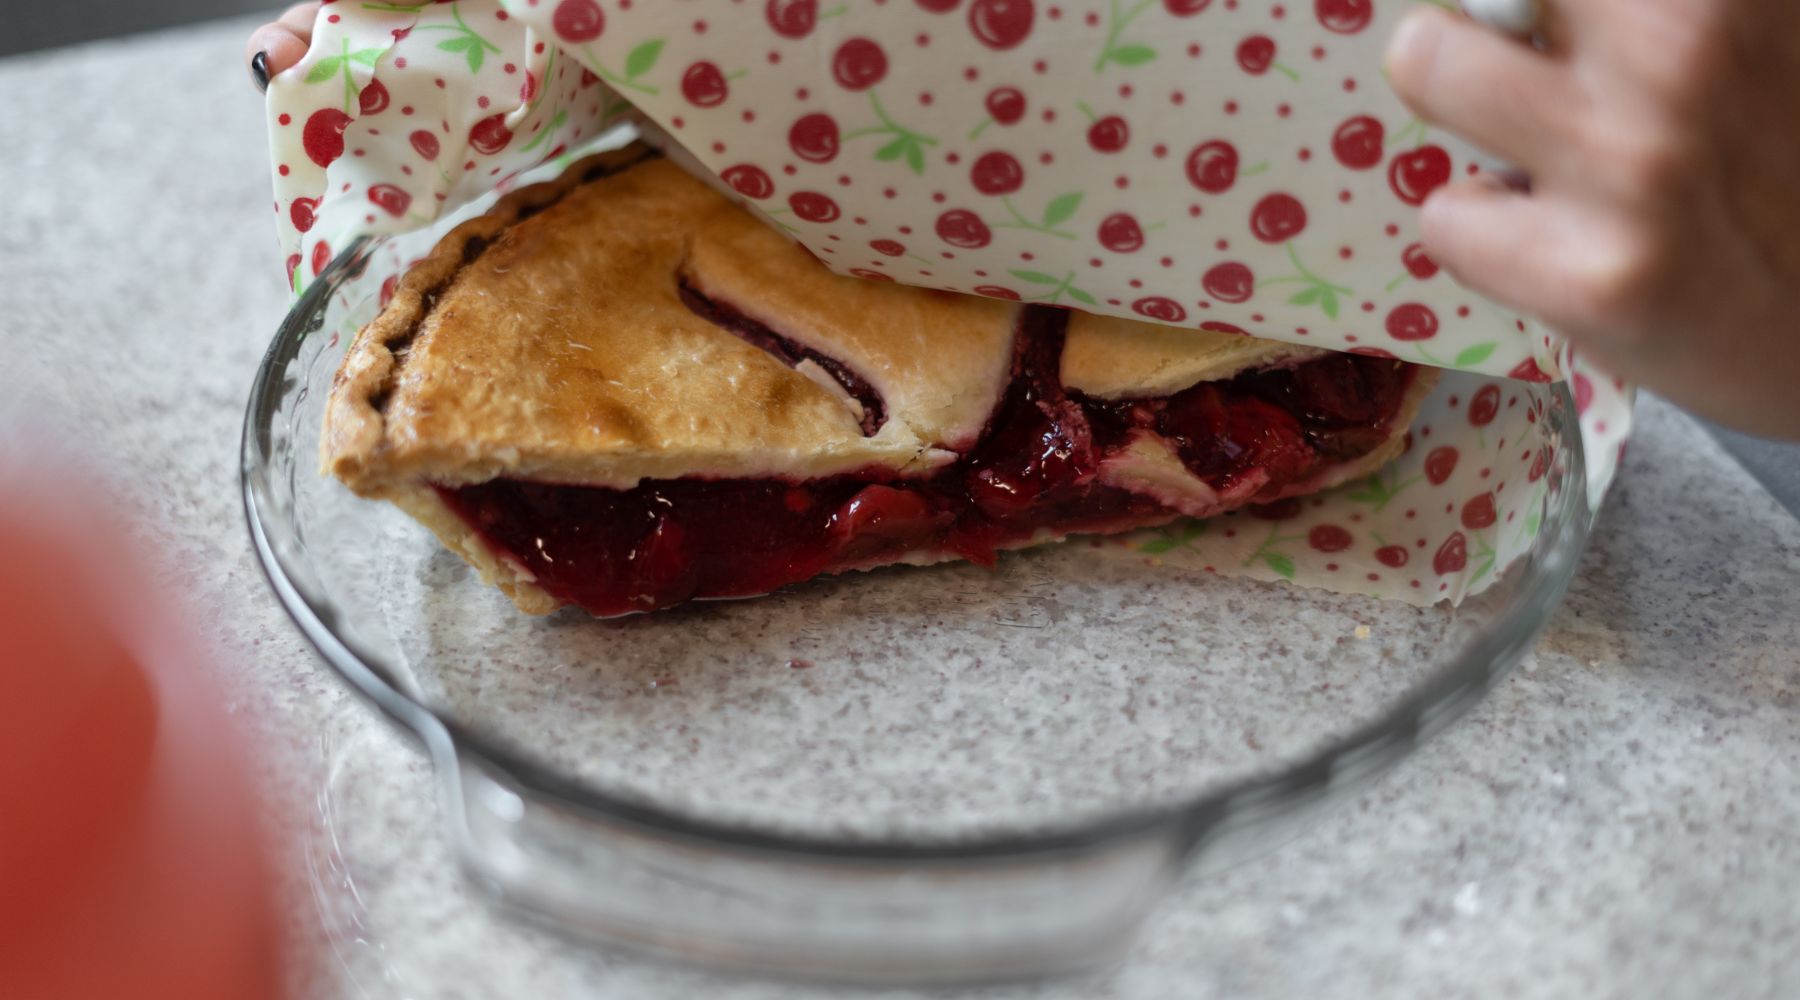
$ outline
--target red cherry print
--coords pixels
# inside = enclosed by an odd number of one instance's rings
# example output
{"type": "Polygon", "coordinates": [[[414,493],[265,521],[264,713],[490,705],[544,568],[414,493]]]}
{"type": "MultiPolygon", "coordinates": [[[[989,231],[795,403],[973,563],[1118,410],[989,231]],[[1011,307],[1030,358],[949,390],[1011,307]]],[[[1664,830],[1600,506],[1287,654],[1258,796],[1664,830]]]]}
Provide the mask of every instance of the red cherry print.
{"type": "Polygon", "coordinates": [[[1398,360],[1397,356],[1391,352],[1381,348],[1358,346],[1350,349],[1347,353],[1362,356],[1380,358],[1388,360],[1398,360]]]}
{"type": "Polygon", "coordinates": [[[1021,298],[1015,290],[999,286],[987,285],[978,285],[973,290],[978,294],[994,298],[1016,301],[1021,298]]]}
{"type": "Polygon", "coordinates": [[[1276,53],[1276,43],[1267,36],[1257,35],[1244,39],[1237,48],[1236,57],[1241,69],[1252,75],[1261,75],[1267,72],[1274,60],[1276,53]]]}
{"type": "Polygon", "coordinates": [[[833,76],[840,85],[851,91],[861,91],[881,81],[887,73],[888,65],[886,54],[876,42],[866,38],[851,38],[839,46],[833,58],[832,67],[833,76]]]}
{"type": "Polygon", "coordinates": [[[917,0],[918,6],[932,13],[946,13],[954,10],[962,0],[917,0]]]}
{"type": "Polygon", "coordinates": [[[1501,392],[1497,385],[1489,384],[1478,390],[1470,400],[1467,410],[1467,416],[1471,426],[1484,427],[1491,423],[1497,414],[1499,409],[1501,392]]]}
{"type": "Polygon", "coordinates": [[[584,67],[582,70],[579,82],[580,88],[585,89],[595,86],[600,82],[600,78],[591,70],[584,67]]]}
{"type": "Polygon", "coordinates": [[[421,129],[412,132],[409,138],[411,145],[422,158],[429,161],[436,159],[440,151],[440,143],[436,135],[430,131],[421,129]]]}
{"type": "Polygon", "coordinates": [[[1026,111],[1026,100],[1024,95],[1019,89],[1012,87],[1000,87],[990,91],[985,100],[985,105],[989,115],[999,124],[1005,126],[1012,125],[1022,118],[1026,111]]]}
{"type": "Polygon", "coordinates": [[[1367,115],[1359,115],[1346,120],[1335,131],[1332,140],[1332,149],[1339,162],[1350,169],[1362,170],[1374,168],[1380,164],[1384,156],[1385,128],[1378,119],[1367,115]]]}
{"type": "Polygon", "coordinates": [[[1409,562],[1410,554],[1405,547],[1398,545],[1388,545],[1378,549],[1375,554],[1378,561],[1391,568],[1402,568],[1409,562]]]}
{"type": "Polygon", "coordinates": [[[1179,322],[1185,319],[1185,309],[1178,303],[1171,299],[1160,296],[1150,296],[1136,300],[1132,305],[1133,311],[1150,318],[1166,322],[1179,322]]]}
{"type": "Polygon", "coordinates": [[[528,70],[521,85],[520,96],[521,103],[529,103],[537,96],[539,81],[535,74],[528,70]]]}
{"type": "Polygon", "coordinates": [[[790,207],[798,217],[806,221],[823,223],[833,221],[839,217],[840,213],[839,207],[832,198],[821,193],[810,191],[801,191],[793,194],[788,199],[790,207]]]}
{"type": "Polygon", "coordinates": [[[295,273],[302,259],[299,254],[290,254],[286,261],[286,271],[288,280],[290,287],[294,284],[295,273]]]}
{"type": "Polygon", "coordinates": [[[1427,455],[1424,466],[1426,476],[1432,485],[1442,485],[1454,473],[1460,455],[1455,447],[1445,446],[1435,449],[1427,455]]]}
{"type": "Polygon", "coordinates": [[[504,125],[504,114],[496,114],[478,121],[472,128],[469,137],[469,143],[479,154],[490,155],[500,152],[513,138],[512,132],[504,125]]]}
{"type": "Polygon", "coordinates": [[[1416,279],[1421,281],[1428,280],[1438,274],[1439,266],[1429,255],[1421,243],[1410,244],[1402,253],[1402,262],[1410,274],[1416,279]]]}
{"type": "Polygon", "coordinates": [[[1021,43],[1030,33],[1035,13],[1033,0],[972,0],[968,17],[971,30],[977,39],[989,47],[998,50],[1010,49],[1021,43]]]}
{"type": "Polygon", "coordinates": [[[899,256],[905,253],[905,246],[895,240],[887,239],[878,239],[870,242],[869,246],[877,252],[887,256],[899,256]]]}
{"type": "Polygon", "coordinates": [[[1355,540],[1348,530],[1336,525],[1324,524],[1313,528],[1307,537],[1312,548],[1320,552],[1331,553],[1339,552],[1349,548],[1355,540]]]}
{"type": "Polygon", "coordinates": [[[290,221],[299,232],[304,233],[311,229],[315,221],[317,207],[320,199],[303,197],[298,197],[290,205],[290,221]]]}
{"type": "Polygon", "coordinates": [[[1465,537],[1460,531],[1452,534],[1436,552],[1433,562],[1434,571],[1441,576],[1459,572],[1467,566],[1467,546],[1465,537]]]}
{"type": "Polygon", "coordinates": [[[1417,303],[1408,303],[1395,307],[1388,315],[1386,321],[1387,333],[1397,341],[1417,341],[1429,339],[1437,335],[1439,324],[1435,313],[1427,306],[1417,303]]]}
{"type": "Polygon", "coordinates": [[[390,303],[394,295],[400,275],[392,274],[385,278],[380,286],[378,296],[378,306],[383,309],[390,303]]]}
{"type": "Polygon", "coordinates": [[[1593,400],[1594,388],[1590,379],[1585,375],[1576,372],[1573,377],[1573,385],[1576,404],[1578,414],[1585,414],[1593,400]]]}
{"type": "Polygon", "coordinates": [[[681,82],[682,93],[691,104],[700,107],[713,107],[722,103],[728,98],[728,85],[724,75],[717,65],[709,61],[702,60],[694,63],[684,72],[681,82]]]}
{"type": "Polygon", "coordinates": [[[991,240],[991,230],[976,213],[965,209],[951,209],[941,214],[936,222],[935,231],[940,238],[951,245],[963,248],[974,249],[986,246],[991,240]]]}
{"type": "Polygon", "coordinates": [[[1437,145],[1428,145],[1396,156],[1389,168],[1389,181],[1392,189],[1404,204],[1415,206],[1421,205],[1431,192],[1449,181],[1452,171],[1452,162],[1448,153],[1437,145]]]}
{"type": "Polygon", "coordinates": [[[797,156],[810,162],[823,163],[831,161],[838,154],[840,134],[838,126],[832,117],[823,113],[810,113],[796,120],[789,130],[788,139],[790,147],[797,156]]]}
{"type": "Polygon", "coordinates": [[[344,147],[343,133],[351,121],[350,116],[335,108],[323,108],[313,112],[306,121],[302,131],[303,146],[309,158],[318,166],[325,167],[342,155],[344,147]]]}
{"type": "Polygon", "coordinates": [[[604,16],[598,4],[592,0],[561,0],[553,14],[552,25],[557,34],[565,40],[578,43],[591,41],[599,37],[604,28],[604,16]]]}
{"type": "Polygon", "coordinates": [[[868,269],[860,268],[852,268],[849,273],[857,277],[870,280],[889,282],[895,281],[891,276],[884,273],[868,269]]]}
{"type": "Polygon", "coordinates": [[[1213,0],[1163,0],[1163,5],[1170,15],[1181,17],[1189,17],[1204,11],[1213,0]]]}
{"type": "Polygon", "coordinates": [[[331,260],[331,251],[328,243],[322,240],[314,246],[311,256],[311,266],[312,274],[316,277],[324,270],[331,260]]]}
{"type": "Polygon", "coordinates": [[[1223,140],[1215,140],[1199,144],[1189,155],[1186,162],[1186,173],[1191,184],[1203,192],[1214,194],[1223,193],[1231,188],[1237,178],[1239,166],[1239,154],[1232,144],[1223,140]]]}
{"type": "Polygon", "coordinates": [[[1129,137],[1129,129],[1125,119],[1117,115],[1109,115],[1094,122],[1090,127],[1087,134],[1087,140],[1091,148],[1102,153],[1113,153],[1123,149],[1127,144],[1129,137]]]}
{"type": "Polygon", "coordinates": [[[753,164],[738,164],[723,171],[721,176],[733,189],[747,197],[754,199],[762,199],[770,196],[774,189],[773,183],[765,171],[753,164]]]}
{"type": "Polygon", "coordinates": [[[1307,226],[1307,215],[1303,204],[1289,194],[1277,193],[1265,197],[1254,208],[1251,219],[1251,232],[1260,240],[1266,243],[1282,243],[1300,234],[1307,226]]]}
{"type": "Polygon", "coordinates": [[[1551,382],[1551,378],[1541,370],[1534,359],[1528,358],[1509,372],[1509,377],[1536,383],[1547,384],[1551,382]]]}
{"type": "Polygon", "coordinates": [[[1254,274],[1248,266],[1238,262],[1225,262],[1214,266],[1204,275],[1202,284],[1208,295],[1220,301],[1230,303],[1242,303],[1253,296],[1255,284],[1254,274]]]}
{"type": "Polygon", "coordinates": [[[1331,31],[1342,34],[1353,34],[1361,31],[1369,25],[1373,15],[1373,0],[1315,0],[1315,13],[1321,25],[1331,31]]]}
{"type": "Polygon", "coordinates": [[[1126,253],[1134,252],[1142,247],[1144,242],[1144,233],[1136,219],[1128,213],[1120,212],[1108,216],[1101,222],[1098,232],[1098,239],[1105,248],[1113,252],[1126,253]]]}
{"type": "Polygon", "coordinates": [[[976,160],[971,169],[971,182],[978,191],[990,195],[1006,195],[1018,190],[1025,181],[1022,166],[1011,154],[996,151],[984,154],[976,160]]]}
{"type": "Polygon", "coordinates": [[[1464,505],[1461,514],[1461,522],[1465,528],[1476,532],[1491,526],[1497,521],[1494,494],[1490,491],[1473,498],[1464,505]]]}
{"type": "Polygon", "coordinates": [[[387,108],[390,102],[390,95],[388,90],[380,80],[372,80],[358,94],[359,111],[362,116],[368,116],[376,114],[387,108]]]}
{"type": "Polygon", "coordinates": [[[765,15],[771,27],[777,34],[790,39],[803,38],[812,31],[817,19],[817,0],[768,0],[765,15]]]}
{"type": "Polygon", "coordinates": [[[1206,331],[1239,336],[1249,336],[1248,331],[1228,323],[1216,321],[1205,321],[1200,324],[1200,328],[1206,331]]]}
{"type": "Polygon", "coordinates": [[[400,217],[404,215],[412,200],[411,195],[395,185],[384,183],[372,186],[368,191],[369,200],[395,217],[400,217]]]}
{"type": "Polygon", "coordinates": [[[1540,480],[1546,472],[1552,456],[1548,447],[1538,449],[1528,473],[1528,482],[1535,483],[1540,480]]]}

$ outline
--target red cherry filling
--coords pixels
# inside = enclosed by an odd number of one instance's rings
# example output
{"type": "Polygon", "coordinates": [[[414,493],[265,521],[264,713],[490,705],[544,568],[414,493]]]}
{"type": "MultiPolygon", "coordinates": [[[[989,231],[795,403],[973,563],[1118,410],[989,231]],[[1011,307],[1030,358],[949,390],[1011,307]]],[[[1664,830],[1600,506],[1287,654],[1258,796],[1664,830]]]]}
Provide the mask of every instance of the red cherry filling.
{"type": "MultiPolygon", "coordinates": [[[[1035,305],[1021,310],[1011,381],[978,443],[953,464],[926,477],[899,479],[879,469],[795,483],[775,479],[647,480],[629,491],[506,480],[438,491],[447,504],[493,548],[526,567],[550,594],[602,616],[661,608],[698,598],[757,595],[825,573],[876,565],[910,554],[953,555],[991,566],[999,550],[1041,535],[1116,531],[1170,521],[1179,514],[1153,498],[1096,482],[1102,459],[1139,430],[1167,438],[1190,470],[1221,493],[1257,469],[1268,475],[1255,496],[1271,500],[1328,464],[1367,453],[1386,439],[1413,372],[1412,366],[1382,359],[1334,355],[1286,369],[1252,373],[1153,400],[1097,401],[1070,394],[1058,379],[1068,313],[1035,305]]],[[[684,286],[683,298],[692,309],[785,359],[813,358],[876,413],[880,396],[851,370],[684,286]]]]}

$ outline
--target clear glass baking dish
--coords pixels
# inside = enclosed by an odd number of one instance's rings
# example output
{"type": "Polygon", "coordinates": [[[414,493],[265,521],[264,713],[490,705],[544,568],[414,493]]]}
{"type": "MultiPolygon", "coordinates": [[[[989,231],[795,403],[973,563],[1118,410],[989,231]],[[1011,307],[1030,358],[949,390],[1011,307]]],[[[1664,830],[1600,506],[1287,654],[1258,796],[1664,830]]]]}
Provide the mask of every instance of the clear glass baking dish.
{"type": "Polygon", "coordinates": [[[1534,546],[1479,595],[1431,608],[1161,568],[1132,548],[1080,540],[1007,556],[995,571],[965,565],[846,574],[762,598],[599,622],[576,612],[527,619],[397,510],[358,499],[316,471],[321,406],[350,335],[375,312],[379,274],[422,246],[405,238],[351,246],[309,286],[277,333],[252,387],[243,442],[243,490],[250,535],[278,599],[333,670],[421,741],[441,778],[443,815],[468,877],[498,899],[575,934],[725,969],[845,982],[933,984],[1087,971],[1119,958],[1161,893],[1183,872],[1213,870],[1280,843],[1309,812],[1360,787],[1467,710],[1519,660],[1562,597],[1592,522],[1573,401],[1561,386],[1533,431],[1554,448],[1534,546]]]}

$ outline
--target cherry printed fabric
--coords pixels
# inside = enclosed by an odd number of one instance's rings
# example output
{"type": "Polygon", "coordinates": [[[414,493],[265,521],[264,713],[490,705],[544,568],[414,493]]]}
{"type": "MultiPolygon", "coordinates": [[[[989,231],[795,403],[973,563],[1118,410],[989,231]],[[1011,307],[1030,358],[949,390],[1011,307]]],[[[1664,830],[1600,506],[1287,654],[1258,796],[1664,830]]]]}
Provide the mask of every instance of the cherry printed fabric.
{"type": "Polygon", "coordinates": [[[1493,377],[1447,379],[1422,419],[1414,449],[1381,480],[1296,512],[1243,553],[1226,552],[1249,528],[1150,538],[1151,556],[1171,559],[1206,540],[1208,566],[1397,596],[1458,597],[1530,544],[1532,493],[1555,458],[1523,445],[1552,396],[1541,385],[1566,377],[1579,404],[1591,499],[1599,503],[1630,427],[1630,391],[1588,367],[1545,330],[1461,290],[1418,246],[1415,209],[1436,186],[1486,165],[1472,149],[1412,118],[1380,78],[1384,39],[1412,0],[549,0],[462,0],[452,3],[324,3],[307,58],[272,82],[269,107],[277,214],[289,274],[299,292],[356,236],[417,230],[476,198],[512,187],[529,168],[562,162],[624,117],[843,273],[1399,358],[1493,377]],[[1406,523],[1378,533],[1373,518],[1396,509],[1406,523]]]}

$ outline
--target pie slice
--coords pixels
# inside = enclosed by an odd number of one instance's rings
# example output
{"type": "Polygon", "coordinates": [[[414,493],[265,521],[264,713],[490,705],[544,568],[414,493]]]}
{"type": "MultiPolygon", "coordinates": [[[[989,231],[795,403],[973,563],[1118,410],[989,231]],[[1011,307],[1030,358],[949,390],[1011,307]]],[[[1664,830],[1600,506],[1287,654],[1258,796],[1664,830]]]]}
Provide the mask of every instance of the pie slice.
{"type": "Polygon", "coordinates": [[[324,468],[362,496],[389,500],[423,523],[531,614],[576,604],[599,616],[654,610],[693,599],[753,596],[826,573],[960,558],[991,565],[999,552],[1081,533],[1119,532],[1309,493],[1367,474],[1394,456],[1436,373],[1403,363],[835,275],[752,214],[647,150],[636,146],[579,162],[557,181],[520,190],[448,235],[398,283],[390,302],[350,347],[328,401],[322,448],[324,468]]]}

